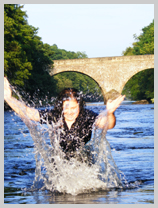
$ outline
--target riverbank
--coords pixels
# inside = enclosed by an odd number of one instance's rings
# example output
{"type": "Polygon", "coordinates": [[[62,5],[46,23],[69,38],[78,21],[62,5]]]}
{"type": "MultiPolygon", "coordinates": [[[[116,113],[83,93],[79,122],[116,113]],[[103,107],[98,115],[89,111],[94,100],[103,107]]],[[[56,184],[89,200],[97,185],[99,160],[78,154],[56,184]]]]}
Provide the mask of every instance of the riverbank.
{"type": "MultiPolygon", "coordinates": [[[[98,106],[102,106],[105,105],[104,102],[87,102],[86,105],[89,106],[96,106],[94,105],[98,106]]],[[[122,105],[128,105],[133,104],[137,101],[124,100],[121,104],[122,105]]],[[[148,104],[149,104],[149,103],[148,102],[148,104]]]]}
{"type": "MultiPolygon", "coordinates": [[[[121,103],[121,105],[125,105],[136,104],[154,104],[154,99],[152,99],[152,103],[150,103],[146,100],[135,101],[125,100],[121,103]]],[[[105,105],[104,102],[86,102],[86,106],[101,106],[105,105]]],[[[40,105],[39,103],[31,106],[29,107],[41,108],[39,107],[44,107],[53,106],[53,103],[49,103],[40,105]]],[[[11,109],[5,101],[4,104],[4,109],[5,111],[10,110],[11,110],[11,109]]]]}

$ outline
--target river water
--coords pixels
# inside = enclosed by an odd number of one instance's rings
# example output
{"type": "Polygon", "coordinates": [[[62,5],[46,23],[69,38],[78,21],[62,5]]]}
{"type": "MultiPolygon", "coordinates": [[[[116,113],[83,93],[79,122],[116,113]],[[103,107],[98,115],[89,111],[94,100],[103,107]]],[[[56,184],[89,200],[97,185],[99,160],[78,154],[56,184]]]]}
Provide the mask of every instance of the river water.
{"type": "MultiPolygon", "coordinates": [[[[70,179],[68,179],[69,175],[65,175],[62,179],[65,177],[65,181],[62,180],[61,184],[65,183],[67,179],[66,191],[62,192],[51,191],[49,188],[41,189],[40,180],[37,185],[37,160],[36,155],[37,151],[34,147],[34,140],[29,130],[20,118],[11,111],[5,111],[4,114],[4,203],[15,204],[96,204],[154,204],[154,104],[138,105],[134,105],[130,103],[123,102],[123,104],[116,110],[115,114],[117,121],[116,125],[112,130],[107,131],[106,136],[107,141],[110,146],[110,151],[117,167],[122,174],[122,176],[126,182],[126,184],[123,188],[117,187],[106,189],[103,185],[99,186],[100,188],[96,188],[100,182],[100,181],[94,183],[89,176],[94,172],[89,172],[91,167],[82,169],[81,173],[77,172],[78,176],[74,176],[76,169],[74,169],[70,179]],[[80,189],[77,187],[84,186],[83,182],[89,185],[85,185],[89,188],[91,184],[95,187],[89,189],[81,192],[74,192],[73,188],[80,189]],[[83,180],[82,174],[86,178],[83,180]],[[72,180],[72,175],[76,179],[72,180]],[[83,170],[88,174],[86,176],[83,170]],[[33,185],[37,188],[33,189],[33,185]]],[[[99,113],[105,109],[105,105],[99,105],[96,103],[92,105],[87,105],[87,108],[99,113]]],[[[60,188],[64,188],[60,184],[60,188]]]]}

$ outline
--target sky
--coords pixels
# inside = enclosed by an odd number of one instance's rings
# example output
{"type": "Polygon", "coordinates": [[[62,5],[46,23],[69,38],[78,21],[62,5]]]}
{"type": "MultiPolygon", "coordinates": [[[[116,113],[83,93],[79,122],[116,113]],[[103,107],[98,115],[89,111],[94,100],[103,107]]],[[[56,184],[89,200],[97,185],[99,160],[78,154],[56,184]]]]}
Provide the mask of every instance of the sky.
{"type": "Polygon", "coordinates": [[[127,47],[132,46],[132,43],[135,42],[133,36],[135,33],[138,37],[142,32],[142,28],[146,27],[153,21],[154,17],[154,4],[24,4],[24,10],[28,16],[28,24],[39,28],[37,35],[42,38],[43,43],[47,43],[50,45],[56,44],[59,49],[64,49],[68,51],[72,51],[76,52],[78,51],[87,53],[88,58],[101,57],[121,56],[123,51],[125,51],[127,47]]]}

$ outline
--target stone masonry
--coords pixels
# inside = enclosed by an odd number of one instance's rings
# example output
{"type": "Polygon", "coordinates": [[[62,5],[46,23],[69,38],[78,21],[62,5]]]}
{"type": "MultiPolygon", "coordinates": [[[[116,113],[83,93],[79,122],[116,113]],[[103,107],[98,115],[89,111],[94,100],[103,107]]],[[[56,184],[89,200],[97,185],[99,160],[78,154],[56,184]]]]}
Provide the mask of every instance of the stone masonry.
{"type": "Polygon", "coordinates": [[[135,56],[124,56],[112,57],[94,58],[76,59],[60,60],[56,60],[54,61],[54,65],[48,69],[49,72],[52,76],[58,73],[66,71],[73,71],[82,73],[87,75],[94,79],[97,82],[101,89],[104,97],[104,101],[106,101],[106,95],[107,93],[108,95],[111,90],[118,92],[120,95],[123,89],[123,88],[129,79],[134,75],[142,70],[154,68],[154,55],[139,55],[135,56]]]}

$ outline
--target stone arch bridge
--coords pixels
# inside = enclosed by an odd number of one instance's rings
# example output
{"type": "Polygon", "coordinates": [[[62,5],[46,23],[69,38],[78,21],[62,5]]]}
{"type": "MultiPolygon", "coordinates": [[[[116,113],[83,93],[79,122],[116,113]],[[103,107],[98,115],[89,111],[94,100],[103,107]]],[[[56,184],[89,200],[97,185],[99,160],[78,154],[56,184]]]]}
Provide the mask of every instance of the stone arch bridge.
{"type": "Polygon", "coordinates": [[[122,56],[114,57],[92,58],[78,59],[58,60],[54,60],[54,66],[48,70],[50,74],[51,75],[55,75],[55,74],[67,71],[73,71],[82,73],[87,75],[94,79],[97,82],[101,89],[104,97],[104,101],[106,104],[106,100],[110,97],[108,97],[110,91],[117,91],[120,95],[128,80],[134,75],[142,70],[154,68],[154,55],[139,55],[135,56],[122,56]]]}

